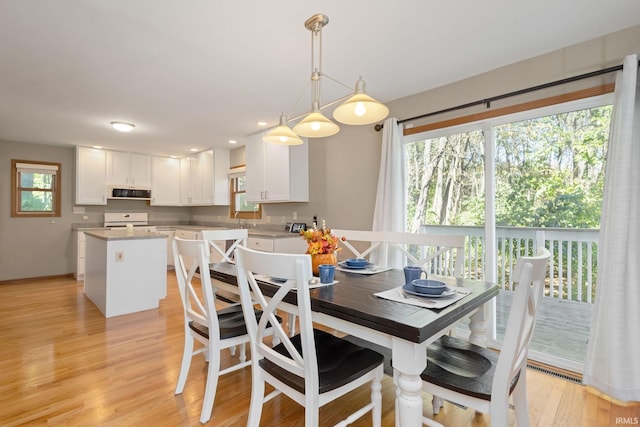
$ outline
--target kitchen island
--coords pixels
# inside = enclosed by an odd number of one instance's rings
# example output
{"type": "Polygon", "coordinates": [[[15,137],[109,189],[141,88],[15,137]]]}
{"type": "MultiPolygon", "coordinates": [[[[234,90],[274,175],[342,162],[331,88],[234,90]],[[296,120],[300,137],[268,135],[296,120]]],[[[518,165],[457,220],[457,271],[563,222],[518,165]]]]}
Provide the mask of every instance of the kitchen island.
{"type": "Polygon", "coordinates": [[[166,235],[150,231],[118,229],[86,230],[86,269],[84,281],[84,293],[107,318],[160,307],[158,301],[166,296],[167,272],[167,256],[166,235]]]}

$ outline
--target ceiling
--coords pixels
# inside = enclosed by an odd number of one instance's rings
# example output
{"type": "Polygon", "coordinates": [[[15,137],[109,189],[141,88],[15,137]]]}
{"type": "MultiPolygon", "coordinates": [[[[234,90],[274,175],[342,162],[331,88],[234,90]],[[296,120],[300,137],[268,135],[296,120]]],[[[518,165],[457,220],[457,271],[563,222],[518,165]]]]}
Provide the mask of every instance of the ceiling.
{"type": "MultiPolygon", "coordinates": [[[[330,22],[323,31],[323,73],[352,87],[360,74],[366,79],[369,94],[385,103],[622,29],[640,24],[640,2],[636,0],[543,0],[524,2],[509,0],[401,0],[326,0],[319,2],[295,0],[261,0],[229,1],[197,0],[1,0],[0,5],[0,140],[65,145],[96,145],[119,150],[182,156],[191,148],[230,147],[228,139],[239,140],[264,129],[256,123],[263,120],[274,127],[281,112],[294,117],[310,109],[311,33],[303,26],[306,19],[319,12],[329,16],[330,22]],[[134,133],[117,133],[108,124],[115,119],[136,124],[134,133]]],[[[327,102],[348,94],[346,88],[323,78],[322,101],[327,102]]]]}

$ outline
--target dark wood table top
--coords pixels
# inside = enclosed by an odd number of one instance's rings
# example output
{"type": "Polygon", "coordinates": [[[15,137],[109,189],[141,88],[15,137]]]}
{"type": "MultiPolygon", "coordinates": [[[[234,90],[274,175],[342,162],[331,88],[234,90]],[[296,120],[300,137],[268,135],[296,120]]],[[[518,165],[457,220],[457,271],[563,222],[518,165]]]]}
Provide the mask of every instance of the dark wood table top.
{"type": "MultiPolygon", "coordinates": [[[[373,294],[400,286],[404,283],[404,273],[399,268],[371,275],[366,275],[336,271],[335,278],[339,283],[314,289],[310,292],[313,311],[319,312],[417,343],[423,342],[467,315],[472,313],[480,306],[498,294],[498,286],[492,283],[441,276],[433,276],[451,286],[463,286],[472,290],[471,294],[448,307],[438,310],[424,308],[379,298],[373,294]]],[[[211,277],[229,284],[237,285],[235,265],[224,263],[211,265],[211,277]]],[[[262,283],[263,292],[268,296],[273,295],[277,287],[267,283],[262,283]]],[[[295,293],[286,297],[285,301],[296,304],[295,293]]]]}

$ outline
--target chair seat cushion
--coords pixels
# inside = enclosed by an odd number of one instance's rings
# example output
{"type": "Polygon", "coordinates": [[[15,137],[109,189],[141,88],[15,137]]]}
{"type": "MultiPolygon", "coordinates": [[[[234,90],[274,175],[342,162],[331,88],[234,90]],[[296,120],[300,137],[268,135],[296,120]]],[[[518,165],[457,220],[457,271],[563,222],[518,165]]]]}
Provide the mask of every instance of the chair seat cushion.
{"type": "MultiPolygon", "coordinates": [[[[319,392],[323,393],[343,386],[374,369],[383,363],[383,355],[375,351],[357,345],[323,331],[314,329],[314,339],[316,348],[319,376],[319,392]]],[[[259,363],[264,370],[300,392],[304,394],[304,379],[293,374],[263,358],[259,363]]],[[[301,338],[299,334],[290,339],[296,349],[301,352],[301,338]]],[[[273,348],[280,353],[288,356],[288,352],[282,343],[273,348]]]]}
{"type": "MultiPolygon", "coordinates": [[[[427,367],[420,376],[424,381],[468,395],[487,400],[491,400],[491,392],[494,373],[498,362],[498,353],[476,345],[464,340],[449,336],[443,336],[427,348],[427,367]]],[[[510,393],[517,383],[519,373],[514,379],[510,388],[510,393]]]]}
{"type": "MultiPolygon", "coordinates": [[[[245,335],[247,334],[247,330],[241,305],[234,305],[232,306],[226,307],[217,311],[221,339],[225,339],[245,335]]],[[[195,322],[189,322],[189,327],[194,331],[209,340],[209,332],[207,327],[195,322]]],[[[256,319],[259,321],[262,314],[261,310],[255,310],[256,319]]],[[[281,323],[282,319],[278,316],[278,322],[281,323]]]]}

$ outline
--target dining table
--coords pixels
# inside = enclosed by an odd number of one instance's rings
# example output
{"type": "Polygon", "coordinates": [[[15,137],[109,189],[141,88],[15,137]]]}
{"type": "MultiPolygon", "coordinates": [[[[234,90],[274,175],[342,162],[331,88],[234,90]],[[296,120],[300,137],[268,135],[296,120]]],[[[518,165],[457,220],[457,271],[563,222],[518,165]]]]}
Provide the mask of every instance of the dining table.
{"type": "MultiPolygon", "coordinates": [[[[391,350],[391,360],[396,388],[395,415],[395,424],[402,427],[419,426],[423,424],[423,401],[421,396],[422,384],[420,376],[427,364],[427,346],[443,335],[465,318],[469,317],[470,342],[486,347],[486,326],[484,305],[498,294],[498,286],[493,283],[462,278],[430,275],[429,277],[444,282],[447,286],[466,290],[464,297],[441,309],[426,308],[399,301],[382,298],[379,294],[392,289],[402,287],[405,281],[403,269],[384,269],[374,274],[363,274],[339,270],[335,272],[334,284],[310,288],[311,304],[314,322],[391,350]]],[[[214,285],[237,294],[236,267],[230,263],[215,263],[210,266],[210,276],[219,282],[214,285]]],[[[259,283],[266,296],[274,295],[278,285],[264,281],[259,283]]],[[[295,314],[296,296],[293,291],[283,299],[291,308],[291,312],[295,314]]]]}

